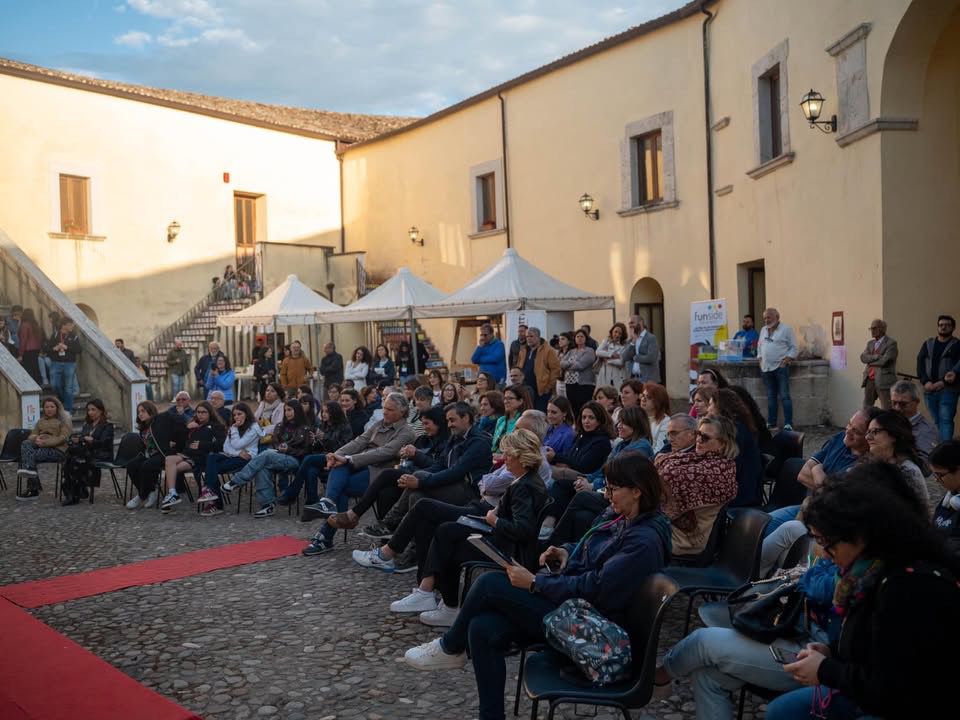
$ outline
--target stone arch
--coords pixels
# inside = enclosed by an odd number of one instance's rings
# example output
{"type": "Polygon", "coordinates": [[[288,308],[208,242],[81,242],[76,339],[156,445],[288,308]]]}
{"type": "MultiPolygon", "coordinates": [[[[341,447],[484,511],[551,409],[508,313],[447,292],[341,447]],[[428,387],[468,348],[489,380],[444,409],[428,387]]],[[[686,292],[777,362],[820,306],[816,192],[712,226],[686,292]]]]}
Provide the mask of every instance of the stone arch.
{"type": "Polygon", "coordinates": [[[909,119],[920,119],[923,104],[927,69],[931,54],[951,16],[960,9],[960,0],[913,0],[901,18],[884,58],[880,108],[880,118],[909,119]]]}
{"type": "Polygon", "coordinates": [[[94,325],[98,325],[98,317],[96,313],[93,308],[88,305],[84,303],[76,303],[77,306],[84,314],[94,325]]]}
{"type": "Polygon", "coordinates": [[[664,308],[664,296],[662,286],[655,278],[647,276],[636,281],[631,291],[628,315],[641,315],[649,331],[656,335],[660,345],[661,353],[660,368],[661,382],[666,385],[666,340],[664,308]]]}

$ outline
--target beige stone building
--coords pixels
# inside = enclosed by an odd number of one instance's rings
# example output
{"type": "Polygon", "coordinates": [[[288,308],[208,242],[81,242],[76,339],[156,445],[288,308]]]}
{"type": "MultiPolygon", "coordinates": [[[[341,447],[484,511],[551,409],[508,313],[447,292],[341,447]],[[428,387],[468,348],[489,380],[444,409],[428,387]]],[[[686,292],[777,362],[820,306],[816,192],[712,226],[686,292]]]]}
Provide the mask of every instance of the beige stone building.
{"type": "MultiPolygon", "coordinates": [[[[615,295],[619,319],[637,311],[648,316],[664,341],[666,382],[673,396],[686,394],[691,301],[727,298],[735,328],[739,315],[776,305],[808,351],[828,355],[832,313],[844,312],[847,369],[831,371],[829,408],[838,423],[860,402],[860,357],[872,317],[883,316],[901,347],[900,369],[912,374],[921,341],[935,332],[936,314],[960,312],[954,277],[960,256],[956,235],[960,211],[960,152],[957,129],[960,118],[960,4],[955,0],[812,0],[723,0],[691,3],[669,15],[591,46],[401,129],[348,147],[344,154],[344,219],[347,248],[368,251],[367,270],[375,274],[404,263],[444,289],[455,289],[510,246],[558,278],[587,290],[615,295]],[[837,115],[836,134],[809,127],[799,103],[811,87],[827,98],[821,121],[837,115]],[[594,197],[599,220],[586,218],[577,201],[584,192],[594,197]],[[420,230],[424,246],[411,245],[404,232],[411,224],[420,230]]],[[[576,317],[604,333],[610,325],[609,312],[576,317]]],[[[453,323],[438,321],[430,334],[449,338],[453,323]]]]}
{"type": "MultiPolygon", "coordinates": [[[[566,283],[616,298],[618,320],[637,311],[649,318],[665,349],[665,376],[672,396],[686,394],[691,301],[726,298],[734,327],[740,314],[776,305],[809,353],[829,355],[832,313],[844,313],[846,368],[831,371],[829,406],[836,422],[860,402],[860,354],[873,316],[884,316],[901,349],[900,370],[913,373],[915,352],[941,312],[960,314],[954,277],[960,256],[955,236],[960,213],[960,100],[960,0],[720,0],[694,2],[415,122],[287,109],[95,81],[0,61],[0,226],[110,335],[146,341],[181,314],[250,240],[332,248],[330,254],[365,254],[367,276],[380,279],[404,264],[443,290],[456,290],[510,247],[566,283]],[[837,115],[836,133],[808,126],[799,101],[812,88],[826,96],[821,122],[837,115]],[[87,178],[83,227],[65,226],[72,178],[87,178]],[[578,198],[590,194],[600,217],[594,221],[581,211],[578,198]],[[407,238],[411,225],[419,229],[422,247],[407,238]],[[173,243],[166,236],[174,219],[181,229],[173,243]]],[[[443,352],[452,346],[454,321],[437,320],[424,323],[443,352]]],[[[577,314],[601,336],[612,322],[607,312],[577,314]]],[[[298,256],[286,260],[305,272],[318,265],[298,256]]]]}

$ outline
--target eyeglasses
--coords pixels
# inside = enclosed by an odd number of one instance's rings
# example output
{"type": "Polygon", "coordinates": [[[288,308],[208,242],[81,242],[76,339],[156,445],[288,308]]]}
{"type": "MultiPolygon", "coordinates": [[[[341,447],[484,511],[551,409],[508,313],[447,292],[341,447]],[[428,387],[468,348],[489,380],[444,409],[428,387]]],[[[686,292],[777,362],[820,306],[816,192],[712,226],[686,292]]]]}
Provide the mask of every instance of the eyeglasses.
{"type": "Polygon", "coordinates": [[[615,491],[622,488],[622,486],[613,485],[607,484],[604,489],[604,495],[612,496],[615,491]]]}
{"type": "Polygon", "coordinates": [[[871,428],[866,431],[865,436],[866,438],[870,438],[875,437],[878,433],[887,432],[882,428],[871,428]]]}
{"type": "Polygon", "coordinates": [[[956,472],[957,468],[945,471],[939,472],[933,469],[932,473],[938,481],[942,482],[943,478],[956,472]]]}
{"type": "Polygon", "coordinates": [[[701,431],[696,431],[696,437],[697,441],[705,443],[713,440],[717,440],[718,438],[707,434],[701,431]]]}
{"type": "Polygon", "coordinates": [[[681,434],[688,432],[693,432],[693,429],[682,429],[680,430],[668,430],[667,435],[669,437],[675,437],[681,434]]]}
{"type": "Polygon", "coordinates": [[[891,400],[891,406],[895,408],[904,408],[908,407],[918,401],[910,400],[891,400]]]}
{"type": "Polygon", "coordinates": [[[833,550],[839,541],[827,541],[826,539],[812,533],[808,532],[807,536],[823,549],[825,553],[831,554],[833,550]]]}

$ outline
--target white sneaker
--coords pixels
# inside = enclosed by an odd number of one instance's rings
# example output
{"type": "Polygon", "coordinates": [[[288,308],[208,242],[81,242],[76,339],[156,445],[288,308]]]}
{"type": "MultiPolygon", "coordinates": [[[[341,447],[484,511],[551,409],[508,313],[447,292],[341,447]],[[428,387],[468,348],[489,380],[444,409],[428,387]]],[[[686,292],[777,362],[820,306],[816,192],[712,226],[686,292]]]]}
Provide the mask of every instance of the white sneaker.
{"type": "Polygon", "coordinates": [[[130,510],[135,510],[141,507],[142,502],[139,495],[135,494],[126,504],[126,508],[130,510]]]}
{"type": "Polygon", "coordinates": [[[461,669],[465,666],[466,658],[464,653],[456,654],[448,654],[442,649],[439,637],[428,643],[407,650],[404,656],[405,661],[416,669],[424,670],[435,669],[461,669]]]}
{"type": "Polygon", "coordinates": [[[144,503],[144,507],[151,508],[156,507],[157,500],[158,498],[158,494],[156,490],[152,490],[144,503]]]}
{"type": "Polygon", "coordinates": [[[438,609],[438,605],[433,592],[422,591],[418,588],[414,588],[412,592],[407,596],[398,601],[394,601],[390,606],[390,611],[397,613],[419,613],[438,609]]]}
{"type": "Polygon", "coordinates": [[[451,627],[458,615],[459,608],[446,606],[442,599],[435,610],[421,612],[419,618],[421,623],[429,626],[438,627],[451,627]]]}
{"type": "Polygon", "coordinates": [[[364,567],[381,569],[385,572],[393,572],[395,569],[395,564],[393,559],[383,559],[378,548],[367,551],[355,550],[352,553],[352,557],[355,562],[364,567]]]}

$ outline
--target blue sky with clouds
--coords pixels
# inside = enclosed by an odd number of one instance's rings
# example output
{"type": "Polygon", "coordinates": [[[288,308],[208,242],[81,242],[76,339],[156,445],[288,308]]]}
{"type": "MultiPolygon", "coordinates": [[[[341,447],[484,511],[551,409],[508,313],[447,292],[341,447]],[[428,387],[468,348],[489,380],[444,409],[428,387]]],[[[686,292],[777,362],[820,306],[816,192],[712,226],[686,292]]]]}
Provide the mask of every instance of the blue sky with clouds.
{"type": "Polygon", "coordinates": [[[296,106],[369,113],[425,115],[620,31],[680,7],[686,0],[596,0],[590,3],[574,0],[451,0],[447,2],[409,0],[1,0],[0,57],[132,83],[296,106]]]}

